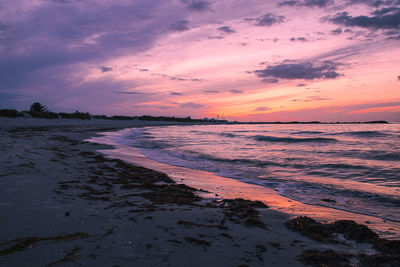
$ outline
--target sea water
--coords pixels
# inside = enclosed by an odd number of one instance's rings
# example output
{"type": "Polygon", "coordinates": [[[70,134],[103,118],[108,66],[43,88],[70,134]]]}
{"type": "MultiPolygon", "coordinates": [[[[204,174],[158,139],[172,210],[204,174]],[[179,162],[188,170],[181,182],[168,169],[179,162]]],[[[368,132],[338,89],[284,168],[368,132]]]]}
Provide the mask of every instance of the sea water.
{"type": "Polygon", "coordinates": [[[400,124],[237,124],[235,125],[194,125],[133,128],[112,136],[114,142],[122,145],[136,147],[148,158],[172,165],[212,172],[222,176],[274,189],[282,195],[307,204],[320,205],[382,218],[388,220],[400,222],[400,124]]]}

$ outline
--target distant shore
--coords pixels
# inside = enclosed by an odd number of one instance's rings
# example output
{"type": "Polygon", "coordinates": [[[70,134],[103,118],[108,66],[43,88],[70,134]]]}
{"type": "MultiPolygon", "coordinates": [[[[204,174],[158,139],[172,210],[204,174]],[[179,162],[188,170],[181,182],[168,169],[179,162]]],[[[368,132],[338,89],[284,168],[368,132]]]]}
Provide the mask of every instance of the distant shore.
{"type": "Polygon", "coordinates": [[[32,118],[51,119],[55,120],[58,119],[69,119],[92,120],[130,121],[143,121],[150,122],[154,121],[159,122],[170,122],[212,124],[285,124],[386,124],[391,123],[384,120],[362,121],[355,121],[351,122],[341,121],[328,122],[314,121],[263,121],[255,122],[251,121],[245,122],[233,121],[229,121],[223,118],[212,118],[194,119],[189,116],[180,118],[174,116],[170,117],[166,116],[151,116],[147,115],[137,116],[113,115],[114,116],[98,115],[94,115],[87,112],[82,112],[76,111],[71,113],[61,112],[57,113],[49,111],[18,111],[14,109],[0,109],[0,117],[17,118],[32,118]]]}
{"type": "MultiPolygon", "coordinates": [[[[162,173],[141,167],[130,165],[120,160],[106,158],[97,152],[111,147],[83,141],[100,132],[153,125],[175,125],[171,122],[107,120],[82,120],[66,119],[54,120],[27,118],[0,118],[1,147],[0,205],[0,266],[27,266],[38,265],[53,266],[69,264],[89,266],[151,266],[268,266],[274,264],[278,266],[302,266],[306,263],[317,266],[339,262],[343,263],[350,262],[350,254],[360,262],[373,259],[361,255],[374,253],[378,255],[389,246],[371,233],[369,240],[355,240],[362,243],[350,246],[354,239],[351,235],[340,242],[328,242],[328,235],[319,239],[304,232],[300,234],[294,224],[304,225],[303,220],[284,225],[290,219],[287,214],[269,209],[260,202],[240,200],[220,200],[200,198],[199,192],[192,188],[178,184],[162,173]]],[[[345,230],[308,221],[307,225],[330,232],[345,230]]],[[[397,260],[388,251],[386,260],[397,260]]],[[[353,225],[353,230],[362,229],[353,225]]]]}

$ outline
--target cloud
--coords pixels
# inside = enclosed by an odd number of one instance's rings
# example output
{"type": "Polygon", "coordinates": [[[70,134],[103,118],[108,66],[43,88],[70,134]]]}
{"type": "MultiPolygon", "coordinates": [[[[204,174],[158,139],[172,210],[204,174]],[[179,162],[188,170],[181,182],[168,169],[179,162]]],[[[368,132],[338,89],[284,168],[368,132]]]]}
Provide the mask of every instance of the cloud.
{"type": "Polygon", "coordinates": [[[176,106],[174,105],[155,105],[151,104],[153,105],[141,104],[136,105],[132,106],[132,107],[136,109],[140,108],[149,109],[159,109],[163,110],[167,109],[176,108],[176,106]]]}
{"type": "Polygon", "coordinates": [[[293,37],[289,39],[291,42],[299,41],[300,42],[307,42],[308,40],[304,37],[299,37],[295,38],[297,37],[293,37]]]}
{"type": "Polygon", "coordinates": [[[374,11],[374,12],[371,13],[374,15],[384,15],[386,14],[398,12],[400,9],[400,8],[392,7],[388,7],[380,9],[374,11]]]}
{"type": "Polygon", "coordinates": [[[400,40],[400,34],[396,36],[390,36],[386,39],[389,40],[400,40]]]}
{"type": "Polygon", "coordinates": [[[188,4],[188,9],[198,12],[211,11],[211,4],[209,2],[205,1],[190,1],[188,4]]]}
{"type": "Polygon", "coordinates": [[[245,18],[246,21],[251,22],[255,22],[255,25],[258,26],[265,26],[267,27],[282,23],[286,20],[285,16],[279,16],[272,13],[268,13],[264,15],[254,19],[255,18],[245,18]]]}
{"type": "Polygon", "coordinates": [[[228,91],[234,94],[241,94],[244,92],[242,90],[232,89],[228,91]]]}
{"type": "Polygon", "coordinates": [[[295,6],[302,7],[300,6],[311,7],[317,7],[322,8],[328,6],[329,4],[333,4],[333,0],[307,0],[299,1],[301,0],[296,0],[294,1],[282,1],[278,3],[278,7],[287,6],[293,7],[295,6]]]}
{"type": "Polygon", "coordinates": [[[204,107],[204,105],[195,103],[193,102],[188,102],[180,104],[180,107],[184,108],[197,109],[204,107]]]}
{"type": "Polygon", "coordinates": [[[296,0],[292,1],[282,1],[278,3],[278,7],[285,6],[292,6],[290,7],[296,6],[300,4],[300,1],[296,0]]]}
{"type": "Polygon", "coordinates": [[[103,73],[112,71],[114,69],[112,67],[100,66],[98,67],[101,72],[103,73]]]}
{"type": "Polygon", "coordinates": [[[138,70],[141,72],[148,72],[149,70],[150,69],[142,68],[138,70]]]}
{"type": "MultiPolygon", "coordinates": [[[[136,0],[132,2],[122,1],[110,1],[105,4],[94,5],[89,1],[71,1],[63,4],[46,1],[34,1],[20,0],[18,1],[3,1],[0,16],[1,25],[7,25],[7,27],[0,26],[0,89],[10,91],[18,90],[19,93],[36,94],[46,93],[47,84],[54,83],[52,87],[64,91],[71,88],[71,77],[83,77],[87,72],[87,66],[100,65],[105,62],[128,54],[132,56],[152,48],[159,39],[170,33],[169,25],[174,22],[185,19],[188,15],[186,8],[179,3],[161,0],[136,0]],[[9,30],[12,37],[3,42],[3,34],[8,35],[9,30]],[[18,19],[12,15],[14,10],[18,10],[18,19]],[[10,14],[5,16],[4,10],[9,10],[10,14]],[[171,11],[176,15],[171,17],[171,11]]],[[[105,66],[104,71],[108,70],[109,66],[105,66]]],[[[109,94],[114,88],[110,86],[109,94]]]]}
{"type": "Polygon", "coordinates": [[[306,84],[302,83],[300,83],[295,86],[297,87],[302,87],[306,86],[306,84]]]}
{"type": "Polygon", "coordinates": [[[279,83],[279,79],[271,77],[270,78],[266,78],[262,79],[263,84],[264,83],[267,83],[272,84],[279,83]]]}
{"type": "Polygon", "coordinates": [[[330,33],[333,35],[339,35],[343,33],[343,30],[341,28],[337,28],[337,29],[331,31],[330,33]]]}
{"type": "Polygon", "coordinates": [[[204,93],[209,94],[216,94],[221,93],[219,91],[215,90],[205,90],[204,93]]]}
{"type": "Polygon", "coordinates": [[[400,75],[397,77],[398,81],[400,81],[400,75]]]}
{"type": "Polygon", "coordinates": [[[302,5],[310,7],[325,7],[330,4],[334,3],[333,2],[332,0],[305,0],[302,5]]]}
{"type": "Polygon", "coordinates": [[[400,8],[396,12],[382,15],[368,16],[363,15],[354,17],[350,15],[346,12],[339,13],[332,17],[325,18],[323,19],[335,24],[345,26],[352,27],[356,26],[358,27],[374,29],[400,29],[400,8]]]}
{"type": "Polygon", "coordinates": [[[180,96],[184,95],[182,93],[173,91],[169,93],[171,94],[170,95],[180,96]]]}
{"type": "Polygon", "coordinates": [[[271,108],[267,107],[258,107],[254,109],[253,112],[261,112],[271,110],[271,108]]]}
{"type": "Polygon", "coordinates": [[[284,60],[283,62],[276,64],[267,66],[264,70],[255,70],[254,72],[258,77],[266,79],[266,78],[285,79],[302,79],[306,80],[321,79],[334,79],[342,75],[335,71],[340,64],[330,61],[315,62],[307,61],[302,62],[290,60],[284,60]]]}
{"type": "Polygon", "coordinates": [[[181,81],[187,81],[187,79],[185,78],[175,77],[171,77],[170,80],[181,81]]]}
{"type": "Polygon", "coordinates": [[[0,22],[0,44],[7,39],[6,35],[8,30],[9,30],[9,29],[8,25],[4,24],[0,22]]]}
{"type": "Polygon", "coordinates": [[[181,32],[188,31],[190,29],[189,24],[190,22],[187,20],[180,20],[182,21],[178,21],[170,25],[170,29],[173,31],[177,32],[181,32]]]}
{"type": "Polygon", "coordinates": [[[400,1],[398,0],[385,0],[387,1],[381,0],[347,0],[347,5],[361,4],[373,7],[378,7],[384,5],[399,5],[400,3],[400,1]]]}
{"type": "Polygon", "coordinates": [[[232,34],[237,32],[230,27],[228,26],[221,26],[223,27],[219,27],[218,30],[223,33],[228,34],[232,34]]]}
{"type": "Polygon", "coordinates": [[[153,73],[149,74],[152,76],[156,76],[169,79],[169,80],[176,81],[184,81],[199,82],[204,81],[204,79],[198,78],[185,78],[173,76],[167,75],[169,74],[157,73],[153,73]]]}
{"type": "Polygon", "coordinates": [[[113,91],[114,93],[119,94],[135,95],[139,95],[146,94],[142,92],[130,91],[113,91]]]}
{"type": "Polygon", "coordinates": [[[317,96],[307,96],[307,98],[303,101],[306,102],[319,101],[323,101],[332,100],[332,98],[329,98],[317,96]]]}
{"type": "Polygon", "coordinates": [[[215,39],[220,40],[225,38],[222,36],[210,36],[207,38],[211,40],[215,39]]]}

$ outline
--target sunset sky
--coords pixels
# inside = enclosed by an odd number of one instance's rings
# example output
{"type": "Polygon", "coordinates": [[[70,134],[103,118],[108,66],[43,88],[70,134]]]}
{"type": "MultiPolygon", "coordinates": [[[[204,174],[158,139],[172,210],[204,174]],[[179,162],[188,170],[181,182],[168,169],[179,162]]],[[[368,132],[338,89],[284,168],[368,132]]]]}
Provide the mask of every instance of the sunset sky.
{"type": "Polygon", "coordinates": [[[94,114],[121,115],[160,115],[198,118],[222,116],[230,120],[249,121],[302,120],[341,121],[381,119],[400,122],[400,0],[295,0],[291,1],[239,0],[211,0],[207,1],[187,0],[0,0],[0,108],[28,109],[32,102],[39,101],[53,111],[87,111],[94,114]]]}

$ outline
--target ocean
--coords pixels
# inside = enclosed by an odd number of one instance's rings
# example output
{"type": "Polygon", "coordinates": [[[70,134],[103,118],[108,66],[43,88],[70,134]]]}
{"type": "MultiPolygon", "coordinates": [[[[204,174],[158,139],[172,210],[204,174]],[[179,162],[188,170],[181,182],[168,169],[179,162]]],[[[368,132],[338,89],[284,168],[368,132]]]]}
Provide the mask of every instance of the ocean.
{"type": "Polygon", "coordinates": [[[400,223],[400,124],[237,124],[235,125],[196,125],[148,127],[128,129],[109,136],[117,144],[139,149],[147,158],[170,165],[212,172],[220,176],[239,180],[246,183],[255,184],[273,189],[283,196],[307,204],[318,205],[372,216],[400,223]]]}

